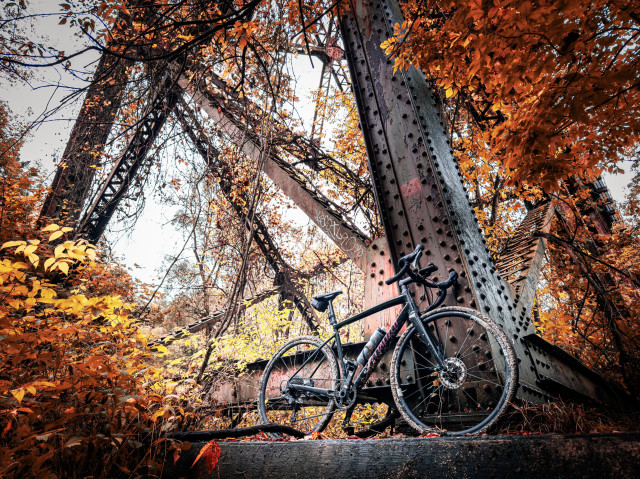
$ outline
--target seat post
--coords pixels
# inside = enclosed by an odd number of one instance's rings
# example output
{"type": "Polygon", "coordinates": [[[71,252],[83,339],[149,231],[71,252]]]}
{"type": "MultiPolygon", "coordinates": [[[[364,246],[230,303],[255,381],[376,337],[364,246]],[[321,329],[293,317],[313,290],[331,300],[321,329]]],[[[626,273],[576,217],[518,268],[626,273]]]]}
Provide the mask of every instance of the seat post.
{"type": "Polygon", "coordinates": [[[333,307],[333,300],[330,300],[329,303],[329,309],[328,316],[330,324],[333,326],[336,324],[337,324],[333,307]]]}

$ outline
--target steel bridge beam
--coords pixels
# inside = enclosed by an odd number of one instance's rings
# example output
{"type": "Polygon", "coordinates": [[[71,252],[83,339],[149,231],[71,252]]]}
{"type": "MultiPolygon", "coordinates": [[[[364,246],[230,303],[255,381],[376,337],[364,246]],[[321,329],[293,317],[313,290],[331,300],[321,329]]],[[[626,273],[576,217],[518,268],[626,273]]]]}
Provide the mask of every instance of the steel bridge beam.
{"type": "MultiPolygon", "coordinates": [[[[304,211],[311,220],[351,259],[360,267],[365,255],[368,238],[345,218],[342,212],[338,210],[316,190],[304,180],[295,176],[295,171],[270,148],[264,164],[264,171],[275,184],[304,211]]],[[[206,90],[198,85],[191,83],[185,78],[181,78],[178,83],[214,122],[219,129],[250,158],[258,162],[262,155],[263,150],[257,138],[252,136],[242,123],[228,112],[223,102],[208,94],[206,90]]]]}
{"type": "Polygon", "coordinates": [[[126,147],[114,166],[111,172],[99,191],[94,202],[85,213],[77,233],[83,236],[91,242],[96,242],[101,236],[123,197],[134,180],[137,173],[177,101],[180,91],[176,86],[171,74],[167,74],[156,92],[146,113],[126,147]]]}
{"type": "MultiPolygon", "coordinates": [[[[512,289],[512,294],[518,298],[518,308],[525,311],[525,316],[530,317],[535,298],[536,291],[541,268],[543,263],[546,246],[546,241],[541,234],[549,233],[555,210],[549,201],[529,211],[507,242],[496,263],[498,274],[508,281],[512,289]]],[[[523,326],[523,321],[519,321],[520,326],[523,326]]]]}
{"type": "Polygon", "coordinates": [[[78,220],[92,183],[96,170],[89,165],[99,165],[107,140],[112,129],[114,120],[121,105],[131,63],[111,55],[103,54],[97,66],[92,83],[88,89],[84,101],[73,128],[49,192],[44,201],[39,220],[41,224],[49,219],[66,217],[72,224],[78,220]]]}
{"type": "Polygon", "coordinates": [[[464,187],[459,167],[454,157],[438,114],[437,107],[425,76],[418,69],[394,72],[393,61],[386,56],[380,47],[381,43],[393,35],[395,24],[404,22],[401,10],[396,0],[354,0],[353,9],[342,16],[341,29],[369,159],[370,170],[379,212],[382,218],[393,267],[399,257],[411,251],[419,242],[426,245],[423,265],[432,262],[439,267],[438,279],[443,280],[452,269],[460,274],[460,289],[452,299],[453,303],[476,308],[487,314],[502,327],[514,343],[520,364],[520,380],[519,397],[539,403],[560,390],[569,391],[577,395],[608,400],[605,382],[596,380],[584,367],[579,367],[537,336],[529,315],[531,297],[525,305],[500,275],[487,247],[464,187]]]}
{"type": "MultiPolygon", "coordinates": [[[[325,168],[331,169],[339,179],[331,179],[338,186],[343,185],[347,182],[356,184],[363,189],[369,185],[363,184],[359,177],[342,165],[321,149],[317,141],[313,141],[302,134],[293,132],[275,116],[269,116],[270,125],[273,133],[273,137],[271,145],[317,172],[325,168]]],[[[224,112],[253,142],[260,145],[260,140],[254,132],[260,130],[260,121],[269,115],[247,97],[241,97],[223,80],[213,73],[208,73],[206,78],[194,78],[191,83],[196,86],[210,101],[224,112]]],[[[308,187],[314,187],[308,181],[308,187]]],[[[337,209],[341,209],[335,205],[331,205],[337,209]]],[[[363,193],[363,198],[369,195],[363,193]]],[[[323,201],[330,201],[325,197],[323,201]]],[[[371,199],[371,206],[375,208],[371,199]]]]}
{"type": "Polygon", "coordinates": [[[284,259],[275,245],[266,225],[258,214],[254,213],[253,218],[249,217],[244,205],[249,205],[249,200],[243,193],[239,202],[232,194],[232,185],[233,172],[227,163],[220,161],[220,152],[212,146],[204,134],[202,126],[184,101],[180,101],[176,110],[178,118],[187,134],[199,153],[204,159],[208,169],[217,180],[223,194],[245,226],[250,231],[263,256],[276,274],[276,284],[279,288],[282,300],[289,301],[298,309],[311,331],[317,331],[317,318],[309,302],[295,280],[293,270],[284,259]]]}
{"type": "MultiPolygon", "coordinates": [[[[149,343],[150,350],[156,350],[158,345],[167,345],[195,333],[209,328],[224,318],[226,310],[220,310],[212,313],[200,320],[192,323],[182,328],[178,328],[172,333],[149,343]]],[[[238,302],[236,309],[236,314],[240,314],[249,307],[259,303],[271,297],[280,292],[280,287],[276,287],[263,292],[238,302]]]]}

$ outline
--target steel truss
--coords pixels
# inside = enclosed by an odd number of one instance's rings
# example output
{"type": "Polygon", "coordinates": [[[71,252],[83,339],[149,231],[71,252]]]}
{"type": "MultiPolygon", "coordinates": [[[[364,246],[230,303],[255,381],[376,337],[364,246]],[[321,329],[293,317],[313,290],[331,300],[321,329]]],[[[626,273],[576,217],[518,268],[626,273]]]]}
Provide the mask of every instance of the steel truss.
{"type": "MultiPolygon", "coordinates": [[[[330,165],[339,169],[314,141],[295,134],[273,119],[274,135],[279,141],[269,146],[264,171],[365,274],[367,302],[375,302],[395,293],[381,282],[396,267],[397,259],[420,243],[427,245],[423,262],[439,265],[439,280],[455,269],[462,279],[453,303],[476,308],[488,314],[505,330],[516,346],[520,367],[520,398],[539,403],[560,392],[612,402],[617,392],[573,358],[537,336],[530,318],[545,245],[543,237],[555,212],[547,203],[531,210],[506,247],[497,263],[492,260],[462,182],[461,175],[439,118],[437,103],[423,74],[417,70],[393,72],[393,64],[378,46],[393,33],[393,26],[403,20],[397,0],[354,0],[358,16],[345,11],[340,19],[340,30],[369,158],[369,167],[375,205],[384,229],[384,238],[370,238],[350,220],[349,213],[325,197],[297,167],[283,158],[287,155],[316,170],[330,165]]],[[[255,133],[257,123],[265,114],[245,98],[240,98],[219,78],[203,69],[204,65],[190,64],[189,78],[174,71],[161,82],[145,116],[81,223],[81,231],[93,242],[100,237],[174,106],[185,95],[202,109],[221,132],[250,158],[257,160],[263,152],[262,143],[255,133]]],[[[263,223],[259,220],[252,225],[260,249],[276,272],[292,273],[275,248],[263,223]]],[[[218,159],[209,142],[189,120],[183,126],[202,156],[212,164],[218,159]]],[[[60,181],[55,183],[48,206],[79,201],[81,194],[72,200],[60,181]]],[[[103,145],[115,113],[107,112],[94,142],[103,145]]],[[[335,77],[335,57],[319,47],[314,54],[326,62],[335,77]]],[[[72,169],[87,168],[90,158],[78,154],[72,169]]],[[[66,149],[76,149],[87,135],[74,134],[66,149]]],[[[387,319],[374,317],[367,326],[369,332],[387,319]]],[[[212,321],[210,317],[186,329],[197,330],[212,321]]],[[[46,207],[47,216],[59,215],[60,207],[46,207]]],[[[226,188],[223,169],[218,176],[224,194],[226,188]]],[[[242,207],[235,205],[236,212],[246,221],[242,207]]],[[[328,29],[324,40],[335,38],[328,29]]],[[[68,175],[67,184],[76,180],[68,175]]],[[[335,48],[336,42],[324,46],[335,48]]]]}
{"type": "Polygon", "coordinates": [[[298,309],[311,331],[317,332],[317,318],[306,296],[300,289],[295,278],[295,272],[281,255],[259,213],[254,211],[251,216],[244,206],[250,203],[246,195],[241,194],[239,199],[233,195],[232,188],[233,172],[229,164],[220,158],[220,153],[205,136],[203,127],[185,102],[181,101],[177,110],[179,120],[183,128],[206,163],[210,173],[217,181],[224,196],[248,230],[252,232],[253,238],[267,262],[275,272],[276,276],[275,284],[279,289],[281,301],[289,301],[298,309]]]}

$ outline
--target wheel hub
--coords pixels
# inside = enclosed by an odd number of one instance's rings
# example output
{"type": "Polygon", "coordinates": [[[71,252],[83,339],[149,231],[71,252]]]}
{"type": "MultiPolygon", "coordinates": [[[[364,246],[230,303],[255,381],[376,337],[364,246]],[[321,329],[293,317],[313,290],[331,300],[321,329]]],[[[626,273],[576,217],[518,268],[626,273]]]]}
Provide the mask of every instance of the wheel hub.
{"type": "Polygon", "coordinates": [[[282,381],[280,388],[282,396],[285,397],[290,404],[293,404],[297,402],[301,399],[308,396],[308,394],[302,391],[297,390],[290,387],[291,384],[298,385],[302,385],[312,387],[315,385],[314,380],[310,378],[290,378],[292,379],[282,381]]]}
{"type": "Polygon", "coordinates": [[[458,389],[463,384],[467,374],[467,368],[461,359],[457,358],[446,358],[443,363],[443,367],[439,373],[439,380],[442,385],[449,389],[458,389]]]}

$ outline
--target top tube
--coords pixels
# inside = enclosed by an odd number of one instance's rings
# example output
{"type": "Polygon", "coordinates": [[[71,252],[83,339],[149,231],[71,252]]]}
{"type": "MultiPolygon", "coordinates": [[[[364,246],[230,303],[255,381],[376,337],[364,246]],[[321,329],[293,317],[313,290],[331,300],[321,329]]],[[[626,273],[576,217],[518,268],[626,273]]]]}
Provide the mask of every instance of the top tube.
{"type": "Polygon", "coordinates": [[[405,305],[405,298],[401,295],[396,297],[379,304],[373,307],[355,315],[345,320],[334,325],[334,329],[339,329],[376,313],[392,307],[398,305],[405,305]]]}

